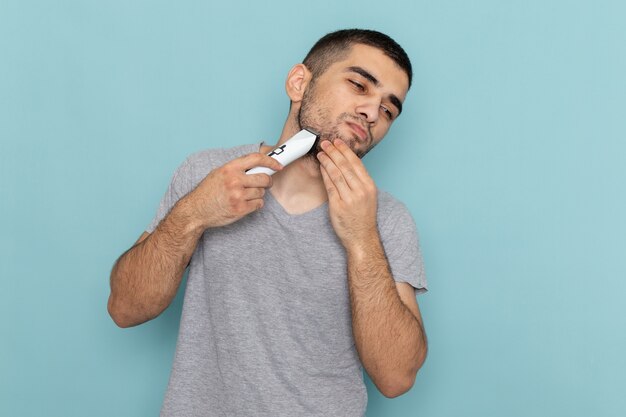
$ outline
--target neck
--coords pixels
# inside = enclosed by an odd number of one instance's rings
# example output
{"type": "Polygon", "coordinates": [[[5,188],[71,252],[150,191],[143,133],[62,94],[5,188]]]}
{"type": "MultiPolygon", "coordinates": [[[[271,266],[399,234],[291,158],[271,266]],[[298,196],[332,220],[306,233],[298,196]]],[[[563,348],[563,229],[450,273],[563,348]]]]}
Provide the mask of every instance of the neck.
{"type": "MultiPolygon", "coordinates": [[[[271,194],[283,207],[288,213],[295,214],[301,214],[311,210],[324,203],[327,199],[327,195],[319,167],[319,163],[314,155],[306,155],[293,162],[281,171],[273,175],[273,184],[270,190],[271,194]]],[[[301,129],[297,122],[292,118],[285,124],[279,140],[277,146],[266,146],[262,147],[261,152],[267,153],[272,149],[282,144],[286,141],[301,129]]]]}

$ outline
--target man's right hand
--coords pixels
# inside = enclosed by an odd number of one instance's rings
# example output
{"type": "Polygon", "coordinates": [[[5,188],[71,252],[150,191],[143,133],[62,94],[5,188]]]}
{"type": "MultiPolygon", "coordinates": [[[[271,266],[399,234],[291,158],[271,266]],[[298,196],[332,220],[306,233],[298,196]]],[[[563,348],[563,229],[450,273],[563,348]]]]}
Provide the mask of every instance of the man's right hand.
{"type": "Polygon", "coordinates": [[[205,228],[217,227],[227,225],[236,221],[250,213],[263,207],[263,197],[266,189],[272,187],[272,177],[266,174],[255,174],[247,175],[244,171],[259,166],[266,167],[279,172],[283,167],[278,161],[264,154],[258,153],[253,153],[233,160],[210,172],[198,185],[194,190],[184,197],[191,208],[194,216],[199,223],[205,228]]]}

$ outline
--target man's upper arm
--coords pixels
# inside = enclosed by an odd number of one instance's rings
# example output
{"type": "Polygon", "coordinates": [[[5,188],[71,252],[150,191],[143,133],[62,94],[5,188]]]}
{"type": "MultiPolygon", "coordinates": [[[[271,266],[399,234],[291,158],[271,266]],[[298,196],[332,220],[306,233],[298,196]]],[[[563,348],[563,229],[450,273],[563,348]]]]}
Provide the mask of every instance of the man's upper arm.
{"type": "Polygon", "coordinates": [[[146,239],[150,234],[149,232],[144,231],[143,233],[136,242],[134,246],[138,245],[140,243],[146,239]]]}
{"type": "Polygon", "coordinates": [[[396,282],[396,287],[401,300],[411,312],[417,319],[423,327],[423,324],[421,315],[416,298],[415,293],[414,287],[409,284],[405,282],[396,282]]]}

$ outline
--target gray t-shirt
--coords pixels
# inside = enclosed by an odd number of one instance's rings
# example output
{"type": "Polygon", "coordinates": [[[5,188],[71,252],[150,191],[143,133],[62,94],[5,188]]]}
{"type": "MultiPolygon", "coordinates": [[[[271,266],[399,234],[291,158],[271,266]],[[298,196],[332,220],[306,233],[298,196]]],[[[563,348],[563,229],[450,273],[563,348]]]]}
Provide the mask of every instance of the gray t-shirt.
{"type": "MultiPolygon", "coordinates": [[[[290,215],[267,191],[263,208],[228,226],[205,230],[191,259],[175,357],[161,416],[272,416],[363,416],[367,405],[367,395],[360,362],[353,341],[345,253],[330,223],[327,203],[301,215],[290,215]]],[[[406,207],[387,193],[379,190],[378,223],[383,244],[395,280],[409,283],[419,292],[426,292],[426,283],[415,225],[406,207]]],[[[212,170],[235,158],[259,150],[259,144],[223,149],[202,151],[189,156],[176,171],[154,219],[146,230],[151,233],[179,199],[188,193],[212,170]]]]}

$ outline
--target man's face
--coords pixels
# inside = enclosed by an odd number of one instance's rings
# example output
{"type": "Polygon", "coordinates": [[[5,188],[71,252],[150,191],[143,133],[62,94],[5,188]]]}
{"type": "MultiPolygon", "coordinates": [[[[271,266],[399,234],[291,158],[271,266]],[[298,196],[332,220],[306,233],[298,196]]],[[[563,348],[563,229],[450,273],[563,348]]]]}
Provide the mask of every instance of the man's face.
{"type": "Polygon", "coordinates": [[[298,119],[301,127],[307,127],[319,131],[322,140],[342,139],[360,158],[381,141],[399,114],[408,89],[408,76],[394,61],[377,48],[358,44],[352,46],[350,53],[345,59],[334,63],[320,76],[310,82],[303,96],[298,119]]]}

